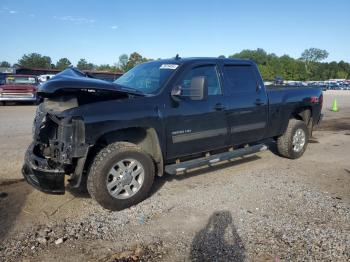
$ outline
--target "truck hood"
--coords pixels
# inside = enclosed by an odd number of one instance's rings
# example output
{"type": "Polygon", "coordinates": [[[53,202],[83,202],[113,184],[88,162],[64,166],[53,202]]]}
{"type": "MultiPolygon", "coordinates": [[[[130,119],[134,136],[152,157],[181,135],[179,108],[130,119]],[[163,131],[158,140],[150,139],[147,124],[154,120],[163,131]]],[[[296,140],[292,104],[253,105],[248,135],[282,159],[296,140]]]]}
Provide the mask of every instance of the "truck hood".
{"type": "Polygon", "coordinates": [[[144,94],[135,90],[123,87],[114,83],[109,82],[102,80],[93,78],[87,74],[73,68],[68,68],[55,76],[51,79],[44,83],[39,86],[38,91],[38,95],[45,97],[55,96],[57,94],[77,92],[83,91],[90,92],[103,91],[105,92],[120,93],[138,95],[142,95],[144,94]]]}
{"type": "Polygon", "coordinates": [[[43,104],[42,108],[44,112],[58,113],[74,108],[89,104],[102,102],[110,100],[122,100],[133,99],[137,97],[144,96],[144,94],[135,90],[122,87],[113,83],[93,78],[86,74],[74,68],[68,68],[46,82],[39,86],[37,93],[38,93],[40,100],[43,104]]]}

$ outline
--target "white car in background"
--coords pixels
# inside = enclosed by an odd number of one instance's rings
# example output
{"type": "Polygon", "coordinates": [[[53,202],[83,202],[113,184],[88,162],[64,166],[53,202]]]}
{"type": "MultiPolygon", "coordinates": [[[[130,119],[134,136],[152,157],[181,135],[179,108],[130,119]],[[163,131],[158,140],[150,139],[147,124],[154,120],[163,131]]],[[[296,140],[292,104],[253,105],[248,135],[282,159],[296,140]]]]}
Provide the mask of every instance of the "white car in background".
{"type": "Polygon", "coordinates": [[[46,81],[51,79],[51,78],[55,76],[54,74],[46,74],[38,76],[39,83],[40,82],[46,82],[46,81]]]}

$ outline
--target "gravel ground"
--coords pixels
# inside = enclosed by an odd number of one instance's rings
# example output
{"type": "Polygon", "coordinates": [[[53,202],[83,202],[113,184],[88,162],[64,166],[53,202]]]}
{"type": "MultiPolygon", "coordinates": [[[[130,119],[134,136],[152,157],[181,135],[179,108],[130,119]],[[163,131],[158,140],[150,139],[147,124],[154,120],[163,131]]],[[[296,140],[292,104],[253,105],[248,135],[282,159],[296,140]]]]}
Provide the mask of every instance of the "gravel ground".
{"type": "Polygon", "coordinates": [[[314,136],[304,156],[297,160],[283,159],[269,151],[218,165],[214,167],[197,170],[185,175],[173,176],[167,175],[156,180],[151,196],[140,204],[120,212],[110,212],[101,208],[86,195],[75,192],[68,192],[63,196],[46,195],[33,189],[20,179],[19,168],[26,142],[30,141],[30,119],[34,111],[30,106],[0,108],[0,117],[5,119],[6,126],[0,125],[0,153],[4,156],[0,161],[6,172],[0,174],[0,205],[0,261],[139,261],[257,261],[276,260],[303,261],[307,260],[338,261],[350,261],[350,165],[349,161],[350,145],[350,92],[336,93],[325,93],[325,120],[320,129],[314,132],[314,136]],[[328,111],[333,97],[337,97],[340,112],[335,113],[328,111]],[[10,132],[23,138],[12,145],[10,132]],[[13,115],[13,119],[24,118],[18,125],[9,119],[13,115]]]}

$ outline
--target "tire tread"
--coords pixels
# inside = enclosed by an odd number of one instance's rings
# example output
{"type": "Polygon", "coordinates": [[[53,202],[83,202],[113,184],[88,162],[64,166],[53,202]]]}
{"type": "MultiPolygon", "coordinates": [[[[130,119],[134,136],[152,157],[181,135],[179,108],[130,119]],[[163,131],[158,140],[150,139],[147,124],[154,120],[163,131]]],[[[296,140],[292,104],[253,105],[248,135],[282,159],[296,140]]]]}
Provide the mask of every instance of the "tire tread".
{"type": "MultiPolygon", "coordinates": [[[[95,157],[89,171],[87,179],[87,189],[90,195],[93,199],[104,207],[111,210],[120,210],[127,207],[124,204],[122,208],[117,207],[115,208],[107,205],[103,205],[97,197],[98,193],[94,184],[95,179],[99,179],[101,175],[100,171],[103,167],[108,156],[113,153],[135,152],[142,153],[147,158],[149,158],[149,160],[152,164],[151,170],[152,172],[151,180],[153,180],[149,182],[153,183],[154,175],[154,168],[153,161],[150,155],[146,153],[138,146],[134,144],[127,142],[116,142],[108,145],[101,150],[95,157]]],[[[141,197],[139,202],[143,200],[146,197],[141,197]]]]}
{"type": "Polygon", "coordinates": [[[295,119],[290,119],[286,130],[277,140],[277,148],[280,155],[284,157],[292,159],[299,158],[304,152],[306,148],[308,140],[308,133],[309,131],[303,121],[295,119]],[[292,146],[293,148],[292,141],[293,133],[295,129],[297,126],[303,126],[306,131],[305,133],[306,137],[305,147],[301,153],[300,154],[296,154],[291,151],[293,151],[292,146]]]}

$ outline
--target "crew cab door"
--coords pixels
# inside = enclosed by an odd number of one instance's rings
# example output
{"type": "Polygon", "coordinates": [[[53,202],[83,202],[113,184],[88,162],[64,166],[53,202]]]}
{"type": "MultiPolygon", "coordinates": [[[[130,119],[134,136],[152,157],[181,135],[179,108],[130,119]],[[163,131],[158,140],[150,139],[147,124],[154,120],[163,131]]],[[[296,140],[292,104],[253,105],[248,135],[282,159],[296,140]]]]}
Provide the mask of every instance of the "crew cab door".
{"type": "Polygon", "coordinates": [[[240,145],[246,143],[255,142],[264,138],[266,132],[268,120],[268,100],[262,80],[256,67],[251,64],[223,64],[223,72],[225,87],[228,93],[227,112],[228,121],[230,132],[230,144],[235,145],[240,145]]]}
{"type": "Polygon", "coordinates": [[[176,82],[175,86],[180,86],[184,93],[184,96],[180,97],[178,101],[172,100],[170,107],[167,111],[168,112],[166,128],[167,140],[167,158],[175,158],[196,153],[204,152],[223,147],[228,143],[228,129],[225,111],[225,103],[222,90],[222,83],[219,76],[218,68],[216,64],[206,64],[202,65],[193,66],[187,69],[181,74],[176,82]],[[190,88],[192,77],[205,76],[208,86],[208,94],[207,99],[201,100],[192,100],[186,96],[186,89],[190,88]]]}

